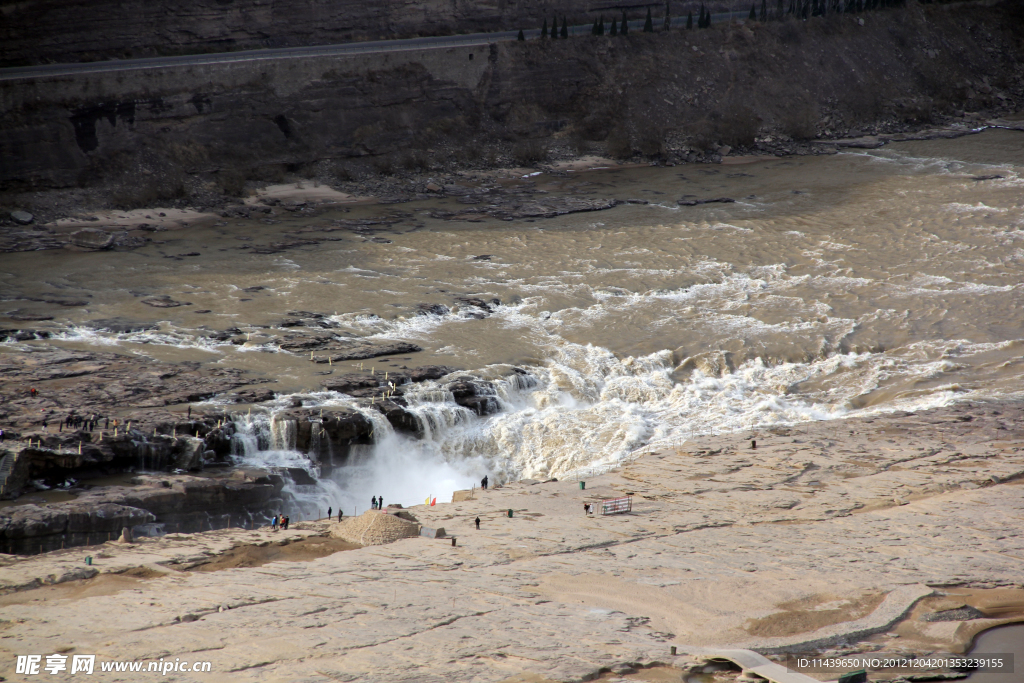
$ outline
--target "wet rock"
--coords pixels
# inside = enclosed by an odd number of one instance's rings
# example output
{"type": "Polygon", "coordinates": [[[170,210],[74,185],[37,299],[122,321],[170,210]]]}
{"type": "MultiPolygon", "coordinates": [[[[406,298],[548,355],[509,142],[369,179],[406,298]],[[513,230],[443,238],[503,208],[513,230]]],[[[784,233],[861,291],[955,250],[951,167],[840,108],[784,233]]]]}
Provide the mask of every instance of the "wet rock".
{"type": "Polygon", "coordinates": [[[172,299],[168,296],[161,296],[159,297],[154,297],[141,300],[141,303],[158,308],[169,308],[192,305],[188,302],[180,302],[172,299]]]}
{"type": "Polygon", "coordinates": [[[52,299],[45,299],[46,303],[48,303],[68,307],[81,307],[86,306],[90,303],[86,300],[72,299],[62,299],[54,298],[52,299]]]}
{"type": "Polygon", "coordinates": [[[70,234],[70,243],[75,246],[80,248],[92,250],[101,250],[110,248],[114,242],[114,236],[106,231],[94,228],[84,228],[70,234]]]}
{"type": "Polygon", "coordinates": [[[268,389],[252,389],[238,392],[234,397],[236,403],[259,403],[275,399],[275,392],[268,389]]]}
{"type": "Polygon", "coordinates": [[[24,211],[16,210],[10,212],[11,219],[16,223],[20,225],[27,225],[33,223],[34,217],[32,214],[24,211]]]}
{"type": "Polygon", "coordinates": [[[199,470],[203,470],[205,445],[204,440],[196,437],[188,436],[183,437],[178,437],[175,441],[172,457],[173,468],[188,471],[199,470]]]}
{"type": "Polygon", "coordinates": [[[409,371],[409,377],[412,382],[420,382],[428,380],[437,380],[457,370],[448,366],[434,365],[429,365],[415,368],[409,371]]]}
{"type": "Polygon", "coordinates": [[[497,400],[494,396],[474,396],[463,398],[455,401],[460,405],[474,411],[480,417],[496,413],[500,410],[500,406],[497,400]]]}
{"type": "Polygon", "coordinates": [[[421,303],[417,305],[417,315],[434,315],[441,316],[446,315],[451,311],[448,307],[441,304],[435,304],[421,303]]]}
{"type": "Polygon", "coordinates": [[[458,380],[446,385],[445,388],[452,393],[455,403],[474,411],[480,417],[498,412],[500,408],[491,388],[469,380],[458,380]]]}
{"type": "Polygon", "coordinates": [[[404,407],[401,400],[388,399],[374,404],[374,407],[380,411],[387,419],[393,428],[397,431],[409,433],[419,436],[423,433],[422,426],[418,418],[404,407]]]}
{"type": "Polygon", "coordinates": [[[438,185],[430,181],[425,187],[426,191],[432,193],[442,193],[442,188],[438,185]]]}
{"type": "Polygon", "coordinates": [[[332,377],[321,382],[321,386],[328,390],[351,394],[355,391],[365,389],[372,389],[375,391],[380,387],[384,377],[379,378],[375,375],[353,374],[345,374],[332,377]]]}
{"type": "MultiPolygon", "coordinates": [[[[318,336],[302,337],[286,336],[283,341],[278,342],[279,347],[287,351],[296,352],[315,350],[320,350],[336,342],[333,336],[318,336]]],[[[287,326],[282,323],[282,327],[287,326]]]]}
{"type": "MultiPolygon", "coordinates": [[[[351,360],[363,360],[381,356],[412,353],[422,351],[422,347],[408,342],[374,342],[358,340],[360,341],[342,342],[336,343],[334,347],[328,349],[330,360],[336,362],[351,360]]],[[[316,363],[328,363],[328,356],[315,358],[316,363]]]]}
{"type": "Polygon", "coordinates": [[[154,330],[158,328],[158,324],[126,321],[119,319],[99,319],[90,321],[86,324],[95,329],[118,333],[128,333],[154,330]]]}
{"type": "Polygon", "coordinates": [[[722,197],[723,198],[703,199],[696,200],[690,199],[681,199],[677,201],[677,204],[681,206],[691,206],[715,203],[735,203],[735,200],[730,198],[722,197]]]}
{"type": "Polygon", "coordinates": [[[42,314],[20,313],[11,313],[6,316],[12,320],[21,321],[42,321],[53,320],[53,316],[50,316],[42,314]]]}

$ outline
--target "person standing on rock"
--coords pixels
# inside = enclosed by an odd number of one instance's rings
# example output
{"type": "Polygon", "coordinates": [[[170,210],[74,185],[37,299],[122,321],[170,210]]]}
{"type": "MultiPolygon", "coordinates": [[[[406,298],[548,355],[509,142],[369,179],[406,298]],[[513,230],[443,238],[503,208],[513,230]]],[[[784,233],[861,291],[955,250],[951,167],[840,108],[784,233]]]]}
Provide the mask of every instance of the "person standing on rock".
{"type": "Polygon", "coordinates": [[[290,516],[285,515],[283,519],[284,519],[284,527],[283,525],[284,530],[287,530],[289,525],[290,520],[290,516]]]}
{"type": "Polygon", "coordinates": [[[479,517],[476,517],[475,521],[476,529],[479,530],[481,521],[479,517]]]}
{"type": "Polygon", "coordinates": [[[383,510],[383,499],[381,495],[379,498],[378,496],[378,510],[383,510]]]}
{"type": "Polygon", "coordinates": [[[332,515],[332,507],[329,506],[329,507],[327,511],[327,517],[329,521],[332,515]]]}
{"type": "Polygon", "coordinates": [[[377,500],[376,496],[373,496],[371,500],[371,509],[377,509],[377,500]]]}
{"type": "Polygon", "coordinates": [[[486,490],[488,487],[488,476],[485,475],[482,479],[481,481],[481,485],[482,489],[486,490]]]}
{"type": "Polygon", "coordinates": [[[343,513],[343,512],[340,508],[339,510],[338,521],[340,522],[342,521],[343,513]]]}

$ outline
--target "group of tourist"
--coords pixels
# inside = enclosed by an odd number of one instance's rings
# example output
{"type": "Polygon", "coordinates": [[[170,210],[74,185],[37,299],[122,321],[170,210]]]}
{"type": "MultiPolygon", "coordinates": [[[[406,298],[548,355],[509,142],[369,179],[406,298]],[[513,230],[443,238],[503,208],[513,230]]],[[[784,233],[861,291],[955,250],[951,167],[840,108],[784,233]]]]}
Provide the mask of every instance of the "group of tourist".
{"type": "Polygon", "coordinates": [[[290,517],[286,515],[275,515],[272,520],[272,527],[275,532],[280,529],[287,530],[290,521],[290,517]]]}
{"type": "Polygon", "coordinates": [[[374,496],[371,501],[371,509],[382,510],[383,508],[383,498],[374,496]]]}
{"type": "MultiPolygon", "coordinates": [[[[110,425],[110,417],[103,418],[94,413],[88,416],[82,415],[78,415],[75,411],[71,411],[60,423],[58,430],[62,432],[65,427],[69,429],[75,429],[84,428],[84,430],[90,432],[97,429],[102,418],[105,423],[104,429],[109,429],[110,425]]],[[[44,417],[42,423],[43,428],[47,429],[48,417],[44,417]]],[[[115,428],[118,422],[115,419],[115,428]]]]}

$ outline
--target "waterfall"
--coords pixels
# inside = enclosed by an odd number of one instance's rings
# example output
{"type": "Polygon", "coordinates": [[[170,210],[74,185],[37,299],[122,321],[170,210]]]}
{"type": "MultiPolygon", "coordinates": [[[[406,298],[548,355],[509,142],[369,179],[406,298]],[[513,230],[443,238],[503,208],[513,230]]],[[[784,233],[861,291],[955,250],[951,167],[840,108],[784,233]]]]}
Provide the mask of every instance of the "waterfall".
{"type": "Polygon", "coordinates": [[[309,448],[307,453],[311,460],[319,461],[321,448],[321,434],[323,431],[323,426],[322,419],[315,419],[311,421],[311,428],[309,448]]]}
{"type": "Polygon", "coordinates": [[[296,440],[296,422],[292,419],[278,419],[276,415],[272,415],[270,421],[270,449],[284,451],[295,450],[296,440]]]}
{"type": "Polygon", "coordinates": [[[286,484],[287,503],[309,515],[340,507],[348,514],[368,509],[371,496],[384,496],[385,502],[416,504],[431,495],[445,501],[453,491],[476,485],[485,474],[494,484],[522,478],[564,477],[611,468],[650,443],[680,443],[693,433],[749,428],[751,424],[782,424],[837,416],[829,407],[788,397],[780,389],[806,377],[835,372],[835,364],[850,361],[831,357],[804,364],[786,363],[768,367],[758,358],[732,370],[708,371],[676,362],[669,350],[625,360],[600,347],[563,342],[553,348],[545,365],[527,372],[507,366],[484,367],[472,376],[461,373],[402,387],[406,409],[418,422],[420,437],[396,432],[381,411],[361,400],[329,391],[304,396],[305,405],[359,412],[372,426],[371,444],[349,446],[346,466],[320,470],[314,454],[319,454],[321,425],[314,422],[309,454],[295,451],[296,422],[282,417],[291,397],[278,399],[282,418],[263,412],[238,419],[233,443],[237,462],[282,472],[302,468],[316,481],[316,485],[286,484]],[[493,412],[484,417],[454,402],[455,383],[473,383],[478,397],[486,397],[493,412]],[[678,381],[672,374],[685,367],[686,378],[678,381]]]}

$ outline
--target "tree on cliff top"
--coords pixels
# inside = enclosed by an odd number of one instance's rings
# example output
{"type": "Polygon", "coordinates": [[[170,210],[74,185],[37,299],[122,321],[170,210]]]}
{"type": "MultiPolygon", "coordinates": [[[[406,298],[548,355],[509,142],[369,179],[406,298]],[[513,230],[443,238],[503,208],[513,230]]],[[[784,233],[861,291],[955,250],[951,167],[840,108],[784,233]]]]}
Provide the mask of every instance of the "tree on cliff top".
{"type": "Polygon", "coordinates": [[[623,10],[622,21],[621,19],[620,30],[621,34],[624,36],[628,35],[628,21],[627,16],[625,10],[623,10]]]}
{"type": "Polygon", "coordinates": [[[568,38],[569,36],[567,24],[567,20],[564,16],[561,31],[561,38],[568,38]]]}
{"type": "Polygon", "coordinates": [[[755,5],[752,3],[748,17],[749,22],[750,21],[755,21],[756,19],[756,14],[755,5]]]}
{"type": "Polygon", "coordinates": [[[603,18],[603,14],[599,19],[597,26],[597,35],[602,36],[604,35],[605,31],[603,18]]]}
{"type": "Polygon", "coordinates": [[[618,34],[617,21],[614,17],[610,29],[609,34],[612,36],[617,36],[618,34]]]}
{"type": "Polygon", "coordinates": [[[541,35],[539,36],[543,39],[548,37],[548,30],[546,18],[545,19],[541,30],[541,35]]]}
{"type": "Polygon", "coordinates": [[[693,27],[693,21],[692,10],[688,12],[686,27],[688,29],[692,29],[693,27]]]}
{"type": "Polygon", "coordinates": [[[666,0],[665,15],[663,27],[666,32],[670,30],[671,23],[670,8],[670,4],[671,0],[666,0]]]}
{"type": "Polygon", "coordinates": [[[651,10],[648,6],[647,17],[643,28],[643,32],[653,32],[653,24],[651,10]]]}
{"type": "Polygon", "coordinates": [[[558,26],[557,17],[554,17],[552,23],[550,32],[550,36],[554,39],[558,37],[558,30],[557,32],[558,26]]]}
{"type": "Polygon", "coordinates": [[[519,30],[517,38],[518,41],[525,41],[525,37],[523,31],[519,30]]]}

